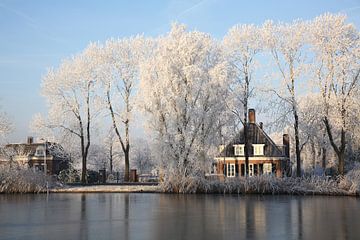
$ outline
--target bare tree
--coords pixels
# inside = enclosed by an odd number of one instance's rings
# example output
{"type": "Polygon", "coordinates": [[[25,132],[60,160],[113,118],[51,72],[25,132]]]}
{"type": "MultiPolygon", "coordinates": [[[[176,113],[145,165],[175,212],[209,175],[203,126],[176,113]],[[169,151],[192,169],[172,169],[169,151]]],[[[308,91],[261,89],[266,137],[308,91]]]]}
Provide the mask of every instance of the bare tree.
{"type": "Polygon", "coordinates": [[[81,152],[82,164],[81,183],[87,183],[87,158],[91,142],[92,121],[97,112],[94,100],[95,96],[94,82],[95,78],[93,70],[95,65],[88,51],[84,52],[63,62],[57,69],[53,69],[48,72],[43,79],[42,88],[42,93],[47,99],[49,110],[47,119],[43,121],[46,127],[60,129],[79,139],[81,152]]]}
{"type": "Polygon", "coordinates": [[[112,40],[107,41],[104,46],[98,46],[98,53],[97,57],[99,65],[98,70],[98,79],[105,90],[105,101],[110,114],[113,128],[119,142],[124,153],[125,171],[124,180],[129,182],[130,156],[130,127],[133,109],[135,104],[134,91],[138,77],[138,67],[139,61],[142,56],[144,48],[146,48],[146,41],[141,37],[135,37],[135,38],[112,40]]]}
{"type": "Polygon", "coordinates": [[[315,53],[314,72],[322,98],[322,110],[323,120],[330,143],[338,158],[338,170],[339,174],[344,174],[345,160],[345,153],[347,142],[347,134],[349,130],[351,114],[348,110],[354,104],[356,104],[360,78],[360,41],[359,32],[355,29],[354,25],[346,23],[346,16],[342,15],[325,14],[318,17],[313,21],[311,26],[312,32],[312,45],[315,53]],[[340,140],[336,142],[335,130],[337,126],[340,130],[340,140]],[[336,116],[331,122],[331,115],[336,116]]]}

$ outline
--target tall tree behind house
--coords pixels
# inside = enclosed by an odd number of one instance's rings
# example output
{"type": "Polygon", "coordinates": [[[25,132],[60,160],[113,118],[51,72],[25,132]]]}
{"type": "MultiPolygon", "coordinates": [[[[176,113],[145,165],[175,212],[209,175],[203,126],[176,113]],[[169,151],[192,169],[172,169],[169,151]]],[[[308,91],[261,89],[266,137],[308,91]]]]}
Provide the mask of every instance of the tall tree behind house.
{"type": "Polygon", "coordinates": [[[305,69],[306,63],[306,55],[308,24],[307,22],[300,21],[296,21],[290,24],[281,23],[277,24],[274,24],[270,21],[266,21],[263,27],[263,34],[267,49],[269,50],[280,74],[280,78],[281,84],[279,89],[272,89],[272,91],[278,98],[282,107],[281,111],[291,113],[293,118],[293,124],[295,139],[296,173],[297,177],[301,176],[301,158],[300,153],[301,147],[299,133],[298,93],[299,89],[297,89],[300,82],[304,84],[304,78],[306,73],[305,69]],[[284,108],[284,105],[288,110],[287,112],[284,108]]]}
{"type": "Polygon", "coordinates": [[[158,46],[150,60],[143,64],[141,70],[141,84],[140,89],[143,100],[144,111],[148,118],[147,125],[152,131],[158,150],[158,158],[162,160],[164,168],[163,170],[165,179],[174,179],[177,191],[183,191],[188,181],[194,177],[204,175],[204,163],[200,161],[204,152],[206,153],[217,130],[217,118],[225,108],[224,99],[227,95],[226,90],[228,74],[228,66],[223,60],[220,48],[208,34],[196,31],[187,31],[185,25],[173,25],[170,33],[158,39],[158,46]]]}
{"type": "Polygon", "coordinates": [[[245,25],[236,25],[231,28],[223,40],[223,47],[226,54],[226,57],[232,67],[233,75],[232,81],[229,85],[230,91],[232,94],[231,102],[229,105],[230,109],[236,116],[242,124],[244,128],[244,134],[245,144],[244,148],[245,158],[245,168],[246,176],[248,175],[249,167],[249,155],[250,147],[248,139],[248,110],[249,100],[253,95],[254,90],[252,77],[257,67],[256,57],[262,49],[261,29],[256,26],[243,24],[245,25]]]}

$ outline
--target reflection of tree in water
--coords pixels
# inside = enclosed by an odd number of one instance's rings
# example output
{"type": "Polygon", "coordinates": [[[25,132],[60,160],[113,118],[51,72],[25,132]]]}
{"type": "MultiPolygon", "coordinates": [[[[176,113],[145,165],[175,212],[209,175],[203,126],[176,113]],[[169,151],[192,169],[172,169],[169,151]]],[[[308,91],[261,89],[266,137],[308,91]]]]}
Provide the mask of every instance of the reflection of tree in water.
{"type": "Polygon", "coordinates": [[[303,239],[303,223],[302,206],[302,199],[300,198],[298,198],[296,202],[297,202],[297,208],[298,224],[298,239],[303,239]]]}
{"type": "Polygon", "coordinates": [[[129,217],[130,205],[130,195],[128,194],[126,194],[124,198],[124,229],[125,239],[129,239],[129,221],[130,221],[129,217]]]}
{"type": "Polygon", "coordinates": [[[86,194],[82,194],[81,197],[81,203],[80,220],[80,234],[79,239],[88,239],[88,222],[86,210],[87,206],[86,199],[86,194]]]}
{"type": "Polygon", "coordinates": [[[255,196],[213,195],[180,195],[158,194],[102,194],[62,195],[50,194],[48,204],[45,195],[32,195],[0,196],[1,206],[1,212],[6,218],[0,219],[0,223],[2,232],[1,237],[6,238],[6,232],[10,232],[17,236],[29,236],[29,239],[41,239],[40,234],[44,234],[52,239],[180,239],[357,239],[360,234],[360,220],[358,216],[360,211],[360,202],[359,198],[345,197],[303,196],[255,196]]]}

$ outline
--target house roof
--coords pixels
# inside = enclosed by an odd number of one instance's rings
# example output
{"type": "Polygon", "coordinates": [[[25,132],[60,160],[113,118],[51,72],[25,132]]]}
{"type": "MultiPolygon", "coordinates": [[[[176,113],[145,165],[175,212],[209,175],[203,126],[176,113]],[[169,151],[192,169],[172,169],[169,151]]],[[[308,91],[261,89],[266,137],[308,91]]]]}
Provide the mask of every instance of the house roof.
{"type": "MultiPolygon", "coordinates": [[[[254,157],[252,144],[264,144],[264,156],[273,157],[286,157],[283,150],[283,146],[276,145],[274,142],[257,123],[247,123],[248,135],[248,141],[251,149],[248,149],[249,157],[254,157]]],[[[235,157],[234,150],[234,145],[242,145],[245,143],[244,136],[244,128],[242,128],[239,133],[234,137],[230,143],[226,145],[225,149],[220,153],[220,157],[235,157]]]]}
{"type": "MultiPolygon", "coordinates": [[[[17,143],[13,144],[7,144],[4,149],[13,150],[15,155],[24,155],[31,156],[29,157],[35,156],[36,150],[39,147],[45,148],[45,143],[17,143]]],[[[50,155],[59,160],[62,159],[64,160],[67,159],[65,155],[67,155],[66,154],[62,146],[56,143],[51,142],[47,142],[46,145],[46,154],[50,156],[50,155]],[[55,153],[57,152],[50,149],[57,149],[62,152],[65,154],[63,154],[55,153]]]]}

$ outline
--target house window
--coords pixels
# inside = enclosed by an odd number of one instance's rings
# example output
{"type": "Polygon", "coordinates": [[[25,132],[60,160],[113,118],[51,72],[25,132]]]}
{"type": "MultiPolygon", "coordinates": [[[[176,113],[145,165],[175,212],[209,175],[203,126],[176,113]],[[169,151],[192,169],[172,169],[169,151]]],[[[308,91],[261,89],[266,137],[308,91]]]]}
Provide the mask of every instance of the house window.
{"type": "Polygon", "coordinates": [[[44,147],[42,146],[38,146],[40,147],[37,147],[35,152],[35,156],[44,156],[44,147]]]}
{"type": "Polygon", "coordinates": [[[244,145],[242,144],[240,145],[234,145],[234,155],[237,156],[244,156],[244,145]]]}
{"type": "Polygon", "coordinates": [[[254,176],[254,164],[250,163],[249,166],[249,176],[254,176]]]}
{"type": "Polygon", "coordinates": [[[266,144],[253,144],[254,156],[259,156],[264,155],[264,145],[266,144]]]}
{"type": "Polygon", "coordinates": [[[33,166],[33,168],[35,172],[43,172],[44,170],[44,165],[43,164],[35,163],[33,166]]]}
{"type": "Polygon", "coordinates": [[[227,172],[227,177],[235,177],[235,164],[228,164],[227,167],[228,167],[227,172]]]}
{"type": "Polygon", "coordinates": [[[225,149],[225,145],[220,145],[219,147],[219,151],[220,153],[225,149]]]}
{"type": "Polygon", "coordinates": [[[270,163],[264,163],[263,166],[263,173],[269,175],[273,174],[272,173],[272,164],[270,163]]]}

